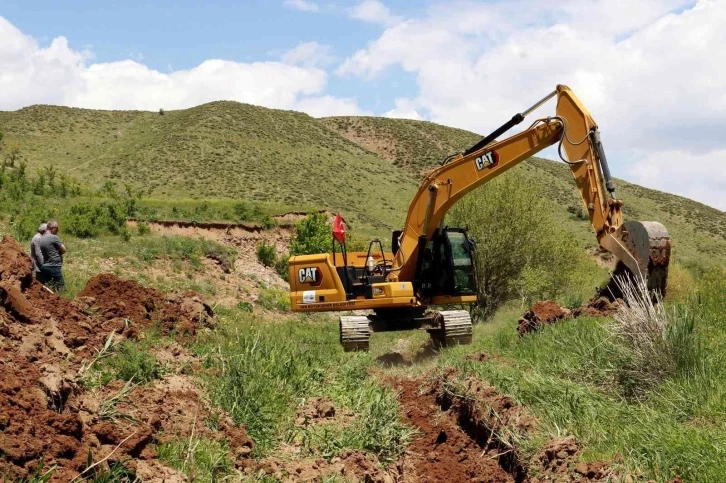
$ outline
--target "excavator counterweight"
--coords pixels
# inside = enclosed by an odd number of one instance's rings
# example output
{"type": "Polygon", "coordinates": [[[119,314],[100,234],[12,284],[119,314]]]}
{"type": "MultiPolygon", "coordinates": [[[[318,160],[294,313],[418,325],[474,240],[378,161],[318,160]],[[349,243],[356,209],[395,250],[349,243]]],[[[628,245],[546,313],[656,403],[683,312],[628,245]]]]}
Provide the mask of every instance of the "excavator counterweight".
{"type": "Polygon", "coordinates": [[[426,329],[438,346],[470,343],[472,335],[471,319],[467,311],[428,311],[429,307],[475,303],[477,298],[477,279],[475,275],[475,246],[464,228],[443,227],[444,218],[449,209],[466,194],[549,146],[557,145],[560,158],[569,166],[599,245],[619,259],[618,269],[646,280],[650,290],[665,294],[670,252],[670,237],[664,225],[654,221],[623,221],[622,202],[615,194],[616,186],[611,174],[598,127],[590,114],[568,87],[559,84],[555,90],[468,149],[448,157],[425,177],[411,202],[403,228],[393,232],[391,252],[385,252],[380,241],[372,241],[367,252],[347,252],[343,235],[338,225],[335,230],[331,253],[290,257],[289,267],[291,307],[293,311],[309,312],[328,311],[372,310],[371,315],[353,315],[340,317],[340,340],[345,350],[367,350],[371,332],[416,329],[426,329]],[[529,128],[502,140],[497,139],[524,119],[533,111],[553,97],[557,98],[556,115],[535,120],[529,128]],[[336,242],[341,249],[336,253],[336,242]]]}

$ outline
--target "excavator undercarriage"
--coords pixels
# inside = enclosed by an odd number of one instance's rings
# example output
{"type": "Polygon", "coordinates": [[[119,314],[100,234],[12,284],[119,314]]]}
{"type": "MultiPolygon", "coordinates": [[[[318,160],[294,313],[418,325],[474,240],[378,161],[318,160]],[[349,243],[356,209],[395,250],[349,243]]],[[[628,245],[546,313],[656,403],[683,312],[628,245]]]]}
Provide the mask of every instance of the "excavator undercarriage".
{"type": "Polygon", "coordinates": [[[472,339],[472,323],[468,310],[427,310],[433,308],[472,304],[477,300],[476,247],[465,229],[444,226],[444,217],[453,204],[467,193],[549,146],[557,145],[561,160],[569,165],[599,245],[619,260],[614,276],[623,275],[645,279],[650,290],[665,295],[671,244],[668,230],[656,221],[623,221],[622,201],[617,196],[597,124],[568,87],[560,85],[553,92],[463,152],[450,156],[426,176],[410,204],[403,230],[393,232],[391,252],[385,252],[379,239],[372,241],[367,252],[347,252],[342,224],[336,219],[332,253],[291,257],[289,265],[292,310],[304,312],[373,310],[373,314],[340,316],[340,342],[345,350],[367,350],[372,332],[425,329],[438,347],[470,343],[472,339]],[[556,115],[536,120],[529,128],[500,141],[499,137],[524,120],[526,116],[553,97],[557,98],[556,115]],[[336,254],[336,240],[341,249],[336,254]]]}

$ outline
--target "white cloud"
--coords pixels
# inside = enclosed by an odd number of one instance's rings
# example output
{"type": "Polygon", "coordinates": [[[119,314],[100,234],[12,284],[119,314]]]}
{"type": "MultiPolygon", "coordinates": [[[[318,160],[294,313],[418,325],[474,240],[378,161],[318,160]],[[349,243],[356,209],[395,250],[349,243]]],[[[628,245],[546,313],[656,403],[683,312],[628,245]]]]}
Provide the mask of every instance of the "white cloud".
{"type": "Polygon", "coordinates": [[[321,9],[318,4],[314,2],[306,0],[285,0],[283,3],[284,6],[295,9],[303,11],[313,12],[317,12],[321,9]]]}
{"type": "Polygon", "coordinates": [[[337,116],[368,115],[373,115],[372,112],[361,110],[355,99],[349,98],[338,98],[327,95],[319,96],[303,98],[296,102],[296,109],[303,111],[314,117],[337,116]]]}
{"type": "Polygon", "coordinates": [[[645,154],[641,159],[630,166],[628,170],[632,181],[641,184],[657,189],[674,193],[693,199],[700,200],[719,209],[726,211],[726,149],[718,149],[701,154],[680,150],[668,150],[645,154]]]}
{"type": "Polygon", "coordinates": [[[385,117],[407,119],[418,120],[422,120],[423,118],[417,110],[416,102],[410,99],[402,98],[396,98],[394,102],[395,107],[383,114],[385,117]]]}
{"type": "Polygon", "coordinates": [[[126,109],[147,110],[188,108],[199,104],[216,100],[233,100],[274,108],[302,110],[317,115],[356,114],[361,112],[354,99],[338,99],[324,94],[328,76],[325,71],[311,64],[295,65],[283,62],[263,62],[241,63],[210,58],[192,69],[167,72],[160,72],[134,60],[87,64],[90,54],[72,50],[64,37],[55,38],[48,47],[41,47],[35,40],[21,32],[6,20],[0,16],[0,66],[0,109],[15,109],[32,104],[43,103],[102,109],[126,109]]]}
{"type": "Polygon", "coordinates": [[[316,67],[329,65],[336,60],[332,53],[332,48],[330,45],[320,44],[314,41],[297,44],[297,46],[283,54],[280,58],[283,63],[294,65],[301,65],[307,67],[316,67]]]}
{"type": "Polygon", "coordinates": [[[351,17],[357,19],[373,23],[388,25],[394,24],[400,21],[401,17],[394,16],[386,5],[377,0],[365,0],[348,10],[351,17]]]}
{"type": "MultiPolygon", "coordinates": [[[[659,181],[632,171],[633,166],[647,166],[675,152],[692,153],[692,176],[681,175],[682,182],[660,186],[714,204],[714,198],[705,193],[718,192],[716,177],[708,174],[713,171],[726,172],[726,163],[707,164],[708,155],[723,160],[719,153],[726,149],[726,50],[726,1],[701,0],[695,6],[684,0],[611,1],[567,0],[555,3],[526,0],[516,1],[447,3],[431,7],[423,18],[405,19],[387,28],[377,39],[342,62],[337,74],[374,78],[393,66],[414,74],[419,90],[409,102],[433,121],[485,134],[523,110],[561,83],[570,85],[598,121],[616,177],[632,172],[644,185],[658,187],[659,181]]],[[[543,116],[555,112],[552,102],[535,114],[543,116]]]]}

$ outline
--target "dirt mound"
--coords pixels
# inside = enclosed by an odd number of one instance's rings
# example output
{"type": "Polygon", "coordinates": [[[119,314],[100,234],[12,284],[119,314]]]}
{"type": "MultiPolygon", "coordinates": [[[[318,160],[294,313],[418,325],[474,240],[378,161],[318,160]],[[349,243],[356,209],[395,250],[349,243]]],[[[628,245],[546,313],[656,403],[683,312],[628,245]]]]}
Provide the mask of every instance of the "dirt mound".
{"type": "Polygon", "coordinates": [[[399,480],[395,475],[385,471],[374,456],[357,450],[345,450],[341,456],[332,458],[329,462],[322,458],[314,458],[287,460],[275,457],[267,458],[257,465],[250,466],[246,473],[255,473],[264,472],[276,480],[284,483],[301,482],[314,482],[327,481],[338,476],[345,481],[356,481],[372,483],[392,483],[399,480]]]}
{"type": "Polygon", "coordinates": [[[554,301],[544,301],[535,303],[519,320],[517,329],[520,336],[524,335],[539,328],[544,325],[551,324],[559,320],[569,317],[572,313],[567,309],[562,307],[554,301]]]}
{"type": "Polygon", "coordinates": [[[404,409],[405,420],[420,431],[409,447],[408,462],[402,466],[407,470],[404,481],[432,482],[446,481],[455,482],[511,482],[520,481],[499,463],[497,446],[486,443],[486,437],[480,443],[477,437],[472,438],[464,429],[460,423],[462,419],[451,401],[447,402],[445,410],[440,403],[441,389],[440,384],[427,384],[425,380],[417,379],[405,379],[392,382],[394,387],[400,390],[399,399],[404,409]]]}
{"type": "Polygon", "coordinates": [[[556,439],[548,442],[531,460],[527,460],[519,449],[519,444],[536,426],[536,420],[509,396],[498,392],[495,388],[474,377],[459,381],[454,370],[433,381],[417,378],[390,381],[392,385],[401,391],[399,398],[404,408],[406,420],[421,431],[397,466],[399,472],[397,481],[499,482],[538,483],[547,481],[580,482],[613,481],[612,469],[604,462],[578,462],[580,448],[574,438],[556,439]]]}
{"type": "Polygon", "coordinates": [[[137,387],[117,381],[99,390],[88,390],[81,385],[80,373],[113,332],[118,337],[136,338],[140,329],[158,320],[168,333],[181,334],[192,333],[213,318],[213,311],[196,294],[168,295],[110,275],[96,277],[84,290],[85,296],[77,301],[69,301],[49,291],[33,280],[31,263],[18,243],[8,237],[0,241],[0,455],[0,476],[11,479],[31,475],[42,462],[45,468],[57,466],[50,481],[70,481],[87,468],[89,453],[93,460],[121,461],[132,458],[126,466],[145,475],[159,467],[153,445],[172,439],[188,439],[192,433],[198,437],[224,438],[235,451],[236,463],[242,468],[253,446],[243,429],[237,427],[224,415],[215,414],[200,397],[194,381],[184,376],[173,376],[150,386],[137,387]],[[212,432],[204,424],[211,419],[217,421],[218,431],[212,432]]]}
{"type": "Polygon", "coordinates": [[[144,327],[156,321],[160,322],[163,334],[167,335],[173,332],[183,335],[194,335],[199,327],[213,324],[214,314],[210,306],[203,301],[200,296],[192,292],[184,294],[167,294],[152,288],[144,287],[134,281],[121,279],[112,274],[100,274],[90,280],[77,298],[79,304],[87,311],[96,312],[107,318],[116,318],[127,319],[144,327]]]}
{"type": "Polygon", "coordinates": [[[580,451],[579,445],[573,436],[551,440],[538,452],[534,459],[534,466],[538,471],[538,477],[532,478],[531,483],[554,481],[562,482],[605,481],[615,480],[612,469],[608,463],[600,461],[592,462],[578,462],[578,455],[580,451]]]}
{"type": "Polygon", "coordinates": [[[611,300],[606,297],[602,296],[593,298],[575,309],[571,310],[561,306],[553,301],[544,301],[538,302],[534,305],[519,319],[517,330],[520,336],[523,336],[530,332],[535,331],[544,326],[565,319],[583,316],[598,317],[606,317],[615,313],[623,302],[620,300],[611,300]]]}

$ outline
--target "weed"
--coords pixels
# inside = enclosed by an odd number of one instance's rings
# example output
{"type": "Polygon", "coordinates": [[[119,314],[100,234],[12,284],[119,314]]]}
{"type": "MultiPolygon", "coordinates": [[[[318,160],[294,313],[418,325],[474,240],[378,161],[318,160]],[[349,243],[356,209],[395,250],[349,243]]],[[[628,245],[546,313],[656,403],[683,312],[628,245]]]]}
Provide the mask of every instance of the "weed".
{"type": "Polygon", "coordinates": [[[118,393],[110,398],[103,401],[98,412],[99,419],[106,420],[126,419],[132,421],[137,421],[134,417],[125,413],[122,413],[117,410],[116,406],[130,394],[137,385],[134,385],[132,380],[128,380],[118,393]]]}
{"type": "Polygon", "coordinates": [[[150,345],[128,340],[124,340],[120,345],[113,348],[113,355],[108,351],[104,351],[104,356],[99,359],[93,371],[90,371],[85,379],[85,383],[90,386],[105,385],[114,380],[135,381],[139,384],[144,384],[160,377],[161,373],[161,368],[157,360],[149,351],[150,345]]]}

